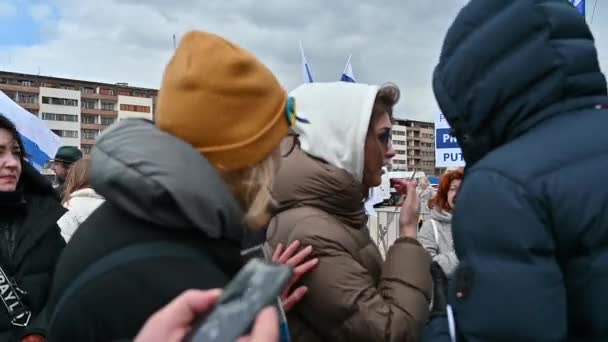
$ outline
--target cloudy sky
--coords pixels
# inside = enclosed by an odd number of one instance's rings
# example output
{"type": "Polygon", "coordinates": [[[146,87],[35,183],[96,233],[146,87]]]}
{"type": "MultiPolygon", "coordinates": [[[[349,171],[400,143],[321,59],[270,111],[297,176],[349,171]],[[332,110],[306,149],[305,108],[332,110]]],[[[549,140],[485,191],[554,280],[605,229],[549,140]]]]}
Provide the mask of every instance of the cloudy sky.
{"type": "MultiPolygon", "coordinates": [[[[127,82],[132,85],[157,88],[164,68],[173,50],[173,33],[178,38],[190,29],[203,29],[222,35],[257,54],[278,76],[286,88],[292,89],[301,82],[299,39],[302,43],[316,81],[332,81],[338,79],[351,52],[354,73],[358,81],[369,83],[395,82],[401,87],[403,96],[397,109],[399,117],[431,121],[437,109],[430,84],[432,68],[438,59],[439,50],[446,30],[465,0],[386,0],[382,1],[344,0],[37,0],[0,0],[0,70],[109,82],[127,82]]],[[[608,0],[598,0],[593,26],[603,68],[608,71],[608,0]]],[[[588,21],[596,0],[587,0],[588,21]]]]}

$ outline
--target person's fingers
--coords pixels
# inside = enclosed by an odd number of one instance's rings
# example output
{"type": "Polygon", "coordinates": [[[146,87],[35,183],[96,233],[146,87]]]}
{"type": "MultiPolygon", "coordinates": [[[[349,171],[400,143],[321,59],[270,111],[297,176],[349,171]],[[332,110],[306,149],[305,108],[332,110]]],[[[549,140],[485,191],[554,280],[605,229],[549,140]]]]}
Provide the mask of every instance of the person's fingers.
{"type": "Polygon", "coordinates": [[[285,311],[288,311],[304,297],[308,291],[308,288],[305,286],[301,286],[297,288],[286,298],[287,299],[282,300],[282,304],[285,311]]]}
{"type": "Polygon", "coordinates": [[[312,246],[307,246],[307,247],[301,250],[294,256],[288,259],[285,264],[294,267],[298,266],[300,264],[306,259],[310,256],[313,250],[312,246]]]}
{"type": "Polygon", "coordinates": [[[273,262],[277,262],[278,263],[280,256],[283,252],[284,248],[284,245],[281,243],[279,243],[276,248],[273,254],[272,259],[273,262]]]}
{"type": "Polygon", "coordinates": [[[222,291],[218,289],[202,291],[200,290],[188,290],[177,297],[171,302],[157,313],[157,318],[162,318],[170,325],[177,327],[177,326],[186,325],[193,321],[196,316],[207,311],[215,305],[221,295],[222,291]]]}
{"type": "Polygon", "coordinates": [[[277,342],[279,339],[279,319],[278,314],[275,308],[269,307],[261,311],[257,317],[252,332],[250,336],[250,342],[277,342]]]}
{"type": "Polygon", "coordinates": [[[278,262],[278,263],[285,264],[292,256],[298,249],[300,245],[300,241],[296,240],[288,246],[285,250],[280,256],[278,262]]]}
{"type": "Polygon", "coordinates": [[[298,278],[298,279],[303,275],[307,273],[317,266],[319,259],[315,258],[310,260],[309,260],[302,264],[301,264],[294,268],[294,277],[292,278],[298,278]]]}

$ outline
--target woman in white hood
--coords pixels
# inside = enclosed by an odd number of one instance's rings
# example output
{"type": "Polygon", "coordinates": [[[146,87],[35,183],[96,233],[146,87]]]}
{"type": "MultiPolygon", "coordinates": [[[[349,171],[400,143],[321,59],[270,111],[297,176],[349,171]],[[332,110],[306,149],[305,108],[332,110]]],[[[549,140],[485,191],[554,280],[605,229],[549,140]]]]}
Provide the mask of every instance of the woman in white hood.
{"type": "Polygon", "coordinates": [[[104,202],[104,198],[95,192],[91,187],[89,180],[91,165],[91,158],[83,158],[74,164],[71,168],[67,176],[65,186],[64,201],[63,205],[68,211],[57,222],[61,230],[61,233],[67,243],[82,222],[104,202]]]}
{"type": "Polygon", "coordinates": [[[317,267],[300,280],[309,290],[305,298],[287,314],[293,342],[320,341],[417,341],[428,316],[429,298],[431,293],[430,258],[417,239],[417,197],[414,183],[405,181],[399,185],[407,188],[408,196],[404,203],[400,220],[400,237],[389,250],[385,261],[370,236],[364,204],[369,189],[381,184],[382,168],[395,154],[391,144],[392,111],[399,98],[399,90],[394,84],[382,87],[341,82],[304,84],[292,92],[298,107],[298,116],[306,118],[307,122],[296,122],[291,140],[285,142],[286,150],[273,192],[277,204],[276,213],[269,226],[267,236],[271,247],[275,248],[280,244],[287,245],[298,239],[303,246],[312,246],[313,257],[318,259],[317,267]]]}

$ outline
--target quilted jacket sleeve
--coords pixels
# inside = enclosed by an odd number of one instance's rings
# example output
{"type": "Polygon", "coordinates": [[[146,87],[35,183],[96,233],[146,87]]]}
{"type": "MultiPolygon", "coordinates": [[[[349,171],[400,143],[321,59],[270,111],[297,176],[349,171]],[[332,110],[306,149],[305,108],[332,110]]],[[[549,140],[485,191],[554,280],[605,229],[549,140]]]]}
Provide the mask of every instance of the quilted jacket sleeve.
{"type": "MultiPolygon", "coordinates": [[[[327,341],[419,341],[422,328],[428,318],[428,310],[431,286],[430,271],[430,257],[418,242],[414,240],[400,239],[389,249],[386,260],[382,266],[380,281],[376,282],[370,274],[365,266],[356,261],[339,240],[323,234],[312,234],[308,233],[302,236],[293,236],[305,245],[312,245],[319,263],[312,273],[303,279],[303,285],[309,286],[309,291],[298,309],[301,313],[327,341]]],[[[328,225],[322,218],[299,222],[305,227],[328,225]]],[[[296,229],[296,231],[306,231],[306,229],[296,229]]]]}

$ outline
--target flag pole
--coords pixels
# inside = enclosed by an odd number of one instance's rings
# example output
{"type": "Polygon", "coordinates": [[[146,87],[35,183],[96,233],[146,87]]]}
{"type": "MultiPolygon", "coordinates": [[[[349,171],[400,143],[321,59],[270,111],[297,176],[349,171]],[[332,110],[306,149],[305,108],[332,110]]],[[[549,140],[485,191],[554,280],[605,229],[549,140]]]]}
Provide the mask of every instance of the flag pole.
{"type": "Polygon", "coordinates": [[[344,73],[346,74],[348,69],[348,65],[349,66],[351,62],[352,54],[350,54],[346,64],[345,66],[344,73]]]}

